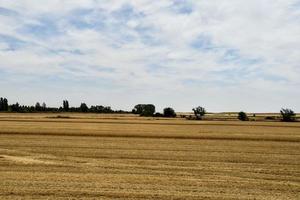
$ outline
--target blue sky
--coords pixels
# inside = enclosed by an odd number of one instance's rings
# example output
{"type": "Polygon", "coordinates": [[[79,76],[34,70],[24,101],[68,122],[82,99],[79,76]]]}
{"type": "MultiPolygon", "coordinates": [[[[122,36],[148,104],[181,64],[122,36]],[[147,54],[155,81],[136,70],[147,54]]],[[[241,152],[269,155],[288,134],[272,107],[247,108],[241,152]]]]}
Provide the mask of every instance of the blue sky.
{"type": "Polygon", "coordinates": [[[144,0],[14,0],[0,0],[0,80],[1,86],[0,95],[8,98],[10,103],[33,104],[38,101],[45,102],[50,106],[59,106],[63,99],[69,99],[71,106],[77,106],[82,102],[89,104],[111,105],[115,109],[130,109],[137,103],[154,103],[159,111],[164,107],[171,106],[178,111],[189,111],[194,107],[200,105],[206,107],[210,111],[226,111],[273,112],[279,111],[281,107],[288,107],[300,112],[300,0],[211,0],[207,1],[193,0],[164,0],[160,1],[144,0]]]}

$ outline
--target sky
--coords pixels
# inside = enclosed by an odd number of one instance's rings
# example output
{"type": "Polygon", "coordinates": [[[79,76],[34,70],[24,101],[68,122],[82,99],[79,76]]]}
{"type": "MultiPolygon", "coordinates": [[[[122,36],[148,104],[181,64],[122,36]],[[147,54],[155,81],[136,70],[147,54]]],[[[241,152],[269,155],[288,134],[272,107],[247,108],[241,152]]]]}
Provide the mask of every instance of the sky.
{"type": "Polygon", "coordinates": [[[191,111],[192,107],[201,106],[212,112],[233,111],[262,112],[277,112],[284,106],[300,113],[300,0],[127,0],[0,0],[0,96],[7,97],[10,103],[33,105],[37,102],[45,102],[49,106],[60,106],[63,99],[68,99],[71,106],[78,106],[82,102],[92,105],[110,105],[114,109],[130,110],[138,103],[150,103],[156,105],[158,111],[170,106],[177,111],[191,111]]]}

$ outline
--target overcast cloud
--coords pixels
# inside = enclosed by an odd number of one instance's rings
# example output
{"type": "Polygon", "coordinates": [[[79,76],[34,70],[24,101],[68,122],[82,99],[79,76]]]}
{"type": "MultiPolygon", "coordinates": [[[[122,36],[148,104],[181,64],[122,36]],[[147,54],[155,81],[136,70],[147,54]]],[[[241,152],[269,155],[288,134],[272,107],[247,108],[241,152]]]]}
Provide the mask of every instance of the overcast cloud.
{"type": "Polygon", "coordinates": [[[279,111],[281,107],[290,107],[300,113],[300,0],[294,0],[128,0],[0,0],[0,80],[1,86],[0,95],[8,98],[10,103],[33,104],[38,101],[45,102],[50,106],[59,106],[63,99],[69,99],[71,106],[78,106],[81,101],[90,104],[110,105],[116,109],[130,109],[137,103],[154,103],[159,110],[166,106],[172,106],[178,111],[190,111],[193,106],[202,105],[210,111],[237,111],[270,112],[279,111]]]}

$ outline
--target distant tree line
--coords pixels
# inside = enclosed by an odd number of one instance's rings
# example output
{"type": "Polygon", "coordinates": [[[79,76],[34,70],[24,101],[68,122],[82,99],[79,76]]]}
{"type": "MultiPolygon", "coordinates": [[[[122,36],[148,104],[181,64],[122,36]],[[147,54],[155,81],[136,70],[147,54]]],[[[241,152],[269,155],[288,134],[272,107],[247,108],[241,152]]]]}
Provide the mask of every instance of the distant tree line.
{"type": "Polygon", "coordinates": [[[68,100],[63,100],[63,103],[61,107],[47,107],[46,103],[41,104],[38,102],[33,106],[20,105],[18,102],[14,104],[9,105],[7,99],[5,98],[0,98],[0,112],[18,112],[23,113],[44,112],[73,112],[94,113],[129,113],[131,112],[120,110],[113,110],[110,106],[94,105],[90,106],[92,107],[88,107],[86,103],[81,103],[79,107],[70,107],[69,104],[68,100]]]}
{"type": "MultiPolygon", "coordinates": [[[[132,109],[132,113],[137,114],[141,116],[152,117],[166,117],[170,118],[178,116],[177,115],[174,109],[169,107],[163,109],[163,113],[155,112],[155,106],[152,104],[138,104],[132,109]]],[[[205,119],[205,115],[207,114],[206,109],[203,107],[199,106],[192,109],[194,116],[188,116],[182,115],[180,116],[191,120],[201,120],[205,119]]],[[[296,121],[296,114],[290,109],[281,109],[280,111],[281,117],[281,121],[288,122],[292,122],[296,121]]],[[[241,121],[249,121],[249,118],[246,112],[241,111],[240,113],[239,111],[237,118],[241,121]]],[[[255,117],[255,114],[253,114],[253,117],[255,117]]]]}
{"type": "MultiPolygon", "coordinates": [[[[0,112],[19,112],[23,113],[40,112],[71,112],[94,113],[131,113],[146,117],[160,117],[173,118],[177,116],[177,115],[174,109],[170,107],[163,108],[163,113],[156,112],[156,107],[152,104],[139,104],[134,107],[131,112],[127,111],[119,110],[113,110],[110,106],[94,105],[88,107],[86,103],[81,103],[79,107],[70,107],[68,100],[63,100],[62,106],[57,108],[55,107],[47,107],[46,103],[41,104],[38,102],[33,106],[29,106],[21,105],[17,103],[9,105],[6,98],[0,97],[0,112]]],[[[282,121],[287,122],[291,122],[296,121],[296,115],[293,110],[286,108],[287,109],[282,108],[280,111],[282,121]]],[[[187,119],[194,120],[203,120],[207,113],[204,107],[199,106],[192,109],[193,113],[194,113],[194,117],[188,115],[187,119]]],[[[242,121],[248,121],[249,119],[248,114],[242,111],[238,113],[238,119],[242,121]]],[[[181,115],[182,118],[187,116],[181,115]]]]}

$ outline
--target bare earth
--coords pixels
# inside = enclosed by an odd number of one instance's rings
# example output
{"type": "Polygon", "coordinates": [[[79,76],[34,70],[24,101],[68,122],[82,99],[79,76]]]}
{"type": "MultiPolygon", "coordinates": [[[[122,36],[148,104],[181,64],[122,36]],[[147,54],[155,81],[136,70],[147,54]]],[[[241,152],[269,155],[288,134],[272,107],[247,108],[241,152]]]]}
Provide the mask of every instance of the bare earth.
{"type": "Polygon", "coordinates": [[[64,118],[56,118],[57,114],[0,114],[0,199],[300,199],[300,123],[265,122],[205,121],[190,121],[182,119],[163,119],[141,118],[131,115],[119,115],[65,114],[64,118]]]}

